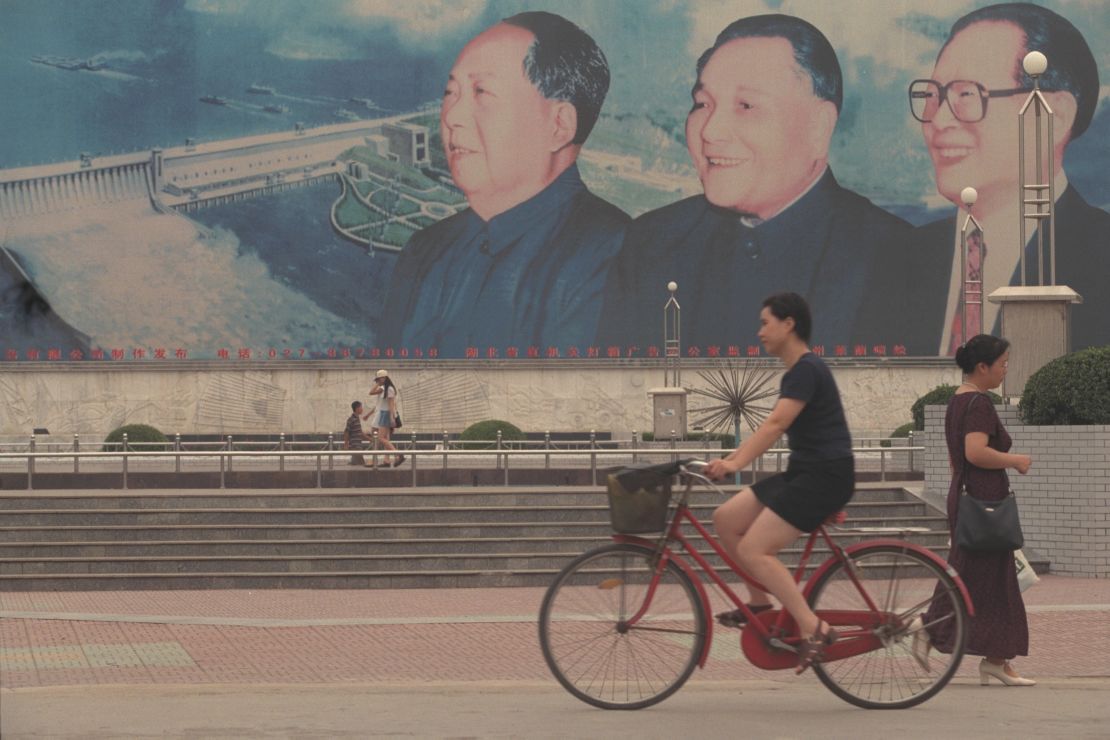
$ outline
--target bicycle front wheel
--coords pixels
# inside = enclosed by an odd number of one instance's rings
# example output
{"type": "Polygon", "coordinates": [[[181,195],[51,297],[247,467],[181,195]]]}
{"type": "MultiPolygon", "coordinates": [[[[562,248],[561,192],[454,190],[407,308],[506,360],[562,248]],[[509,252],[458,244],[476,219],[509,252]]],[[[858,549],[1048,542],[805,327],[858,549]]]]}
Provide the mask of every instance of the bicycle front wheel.
{"type": "Polygon", "coordinates": [[[949,682],[961,663],[968,632],[968,615],[957,583],[939,564],[921,552],[893,545],[876,546],[859,549],[850,555],[859,586],[841,561],[824,573],[812,590],[808,601],[815,612],[838,612],[836,629],[848,636],[855,628],[850,623],[853,612],[871,623],[858,629],[870,631],[876,650],[813,665],[816,675],[833,693],[850,703],[865,708],[907,708],[931,698],[949,682]],[[865,591],[880,615],[876,626],[875,614],[863,596],[865,591]]]}
{"type": "Polygon", "coordinates": [[[706,640],[704,609],[690,577],[671,560],[658,574],[654,549],[631,544],[611,544],[583,554],[566,566],[549,588],[542,603],[539,619],[539,635],[543,655],[554,676],[572,695],[592,705],[607,709],[637,709],[658,703],[678,690],[694,671],[706,640]]]}

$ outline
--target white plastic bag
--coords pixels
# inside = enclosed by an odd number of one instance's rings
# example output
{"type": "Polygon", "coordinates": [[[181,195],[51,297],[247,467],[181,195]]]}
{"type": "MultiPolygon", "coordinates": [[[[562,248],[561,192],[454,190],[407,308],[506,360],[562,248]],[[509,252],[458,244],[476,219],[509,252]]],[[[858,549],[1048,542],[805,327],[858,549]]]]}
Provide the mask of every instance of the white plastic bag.
{"type": "Polygon", "coordinates": [[[1023,592],[1039,582],[1039,578],[1030,564],[1024,555],[1022,549],[1014,550],[1014,557],[1017,574],[1017,578],[1020,591],[1023,592]]]}

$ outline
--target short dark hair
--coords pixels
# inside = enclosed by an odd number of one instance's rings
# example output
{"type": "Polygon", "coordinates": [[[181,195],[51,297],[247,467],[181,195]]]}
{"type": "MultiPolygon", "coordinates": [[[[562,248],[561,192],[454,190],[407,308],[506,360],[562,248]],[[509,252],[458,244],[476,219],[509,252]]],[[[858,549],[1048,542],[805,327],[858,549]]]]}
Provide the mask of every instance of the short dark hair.
{"type": "Polygon", "coordinates": [[[841,68],[833,46],[819,29],[803,19],[783,14],[767,14],[746,17],[733,22],[720,32],[713,45],[698,58],[696,70],[699,77],[715,51],[732,40],[743,38],[784,38],[793,46],[795,62],[809,75],[814,93],[818,98],[833,102],[839,115],[843,100],[843,81],[841,68]]]}
{"type": "Polygon", "coordinates": [[[362,403],[361,402],[356,400],[351,403],[351,407],[353,412],[357,412],[360,407],[362,407],[362,403]]]}
{"type": "Polygon", "coordinates": [[[1076,139],[1088,128],[1098,103],[1100,86],[1097,64],[1090,48],[1082,34],[1072,23],[1052,10],[1028,3],[1002,3],[977,9],[960,18],[953,26],[938,58],[959,32],[976,23],[994,21],[1011,23],[1019,28],[1025,36],[1024,49],[1015,61],[1014,78],[1018,85],[1032,87],[1032,79],[1023,71],[1022,60],[1029,51],[1041,51],[1048,59],[1048,68],[1039,81],[1040,88],[1046,92],[1067,91],[1075,97],[1077,105],[1076,116],[1071,128],[1070,139],[1076,139]]]}
{"type": "Polygon", "coordinates": [[[773,316],[780,320],[791,318],[795,321],[794,332],[803,342],[808,342],[811,336],[812,326],[811,312],[807,303],[801,295],[793,292],[781,292],[768,297],[762,302],[762,307],[768,308],[773,316]]]}
{"type": "Polygon", "coordinates": [[[965,344],[960,346],[955,353],[955,362],[965,374],[971,374],[980,363],[991,365],[1009,349],[1011,343],[1005,339],[985,334],[980,334],[973,337],[965,344]]]}
{"type": "Polygon", "coordinates": [[[584,143],[598,119],[610,82],[610,72],[606,57],[592,37],[569,20],[553,13],[541,11],[528,11],[505,18],[502,22],[531,32],[535,38],[524,58],[523,66],[526,76],[546,99],[573,103],[577,113],[577,126],[572,143],[580,145],[584,143]]]}

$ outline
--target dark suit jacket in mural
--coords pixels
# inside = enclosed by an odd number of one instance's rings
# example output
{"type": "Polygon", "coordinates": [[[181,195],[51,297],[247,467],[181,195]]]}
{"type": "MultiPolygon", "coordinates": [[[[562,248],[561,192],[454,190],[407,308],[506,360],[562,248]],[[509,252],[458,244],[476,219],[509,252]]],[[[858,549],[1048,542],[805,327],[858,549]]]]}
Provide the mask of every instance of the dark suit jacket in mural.
{"type": "Polygon", "coordinates": [[[442,357],[463,357],[467,348],[504,350],[515,347],[523,354],[528,348],[585,347],[595,337],[606,271],[620,245],[629,217],[619,209],[589,192],[573,165],[538,195],[485,222],[469,208],[414,234],[402,253],[393,272],[379,333],[379,344],[394,347],[436,349],[442,357]]]}
{"type": "Polygon", "coordinates": [[[809,192],[779,215],[754,227],[745,226],[735,212],[713,206],[701,194],[641,215],[629,226],[622,249],[609,276],[599,338],[600,344],[643,347],[663,345],[663,307],[668,297],[666,286],[669,280],[677,281],[683,346],[755,345],[762,299],[775,292],[794,291],[806,297],[814,316],[813,343],[828,345],[847,343],[852,335],[877,252],[906,240],[913,229],[908,223],[872,204],[869,200],[839,185],[829,170],[809,192]]]}
{"type": "MultiPolygon", "coordinates": [[[[889,340],[896,336],[902,338],[912,355],[937,355],[942,336],[956,235],[956,217],[952,216],[920,227],[906,250],[886,252],[879,272],[886,278],[872,286],[866,320],[858,331],[889,340]]],[[[1110,344],[1110,214],[1088,204],[1070,184],[1057,200],[1055,211],[1056,227],[1056,284],[1069,286],[1081,295],[1083,303],[1072,307],[1071,315],[1072,350],[1110,344]]],[[[1037,246],[1035,232],[1026,246],[1026,283],[1032,285],[1037,283],[1037,246]]],[[[1010,285],[1021,285],[1019,265],[1012,275],[1010,285]]],[[[1046,249],[1044,275],[1048,276],[1048,257],[1046,249]]]]}

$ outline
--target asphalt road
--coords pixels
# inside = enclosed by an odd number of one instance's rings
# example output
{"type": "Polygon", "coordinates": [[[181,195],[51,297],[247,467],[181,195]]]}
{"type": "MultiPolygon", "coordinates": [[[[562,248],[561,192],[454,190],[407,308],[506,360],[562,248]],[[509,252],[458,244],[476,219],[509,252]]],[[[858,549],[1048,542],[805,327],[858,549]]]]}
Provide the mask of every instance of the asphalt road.
{"type": "Polygon", "coordinates": [[[909,710],[867,711],[845,704],[815,681],[790,685],[767,681],[691,682],[673,697],[652,708],[630,712],[598,710],[576,701],[553,682],[492,682],[295,685],[79,686],[0,690],[0,735],[6,740],[33,738],[270,738],[662,738],[924,738],[1106,738],[1110,729],[1110,679],[1046,679],[1033,688],[981,687],[976,683],[958,679],[930,701],[909,710]]]}

